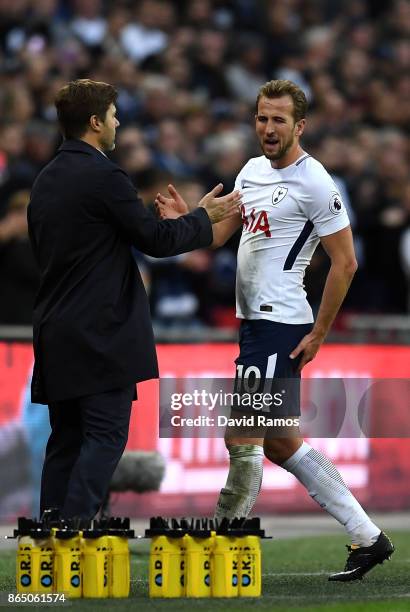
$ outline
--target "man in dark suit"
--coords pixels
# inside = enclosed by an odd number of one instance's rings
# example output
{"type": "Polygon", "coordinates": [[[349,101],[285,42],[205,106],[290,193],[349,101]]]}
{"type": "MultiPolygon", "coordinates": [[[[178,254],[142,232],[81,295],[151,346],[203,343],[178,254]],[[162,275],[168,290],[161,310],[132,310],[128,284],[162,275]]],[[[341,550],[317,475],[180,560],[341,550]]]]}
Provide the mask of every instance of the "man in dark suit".
{"type": "Polygon", "coordinates": [[[65,139],[56,156],[41,172],[34,183],[28,213],[30,241],[40,269],[41,279],[34,310],[34,343],[35,363],[32,385],[32,401],[48,404],[52,431],[48,441],[42,476],[40,513],[49,508],[58,508],[62,517],[92,518],[98,510],[108,489],[109,482],[126,444],[132,400],[136,397],[136,382],[158,377],[157,361],[147,298],[138,269],[131,254],[131,245],[152,256],[160,257],[173,255],[210,245],[212,241],[212,224],[229,217],[236,211],[240,196],[237,192],[217,198],[221,184],[202,199],[198,210],[177,220],[159,221],[144,206],[126,173],[108,159],[104,153],[115,148],[115,133],[119,123],[115,115],[116,90],[110,85],[85,79],[72,82],[61,89],[56,98],[57,115],[65,139]]]}

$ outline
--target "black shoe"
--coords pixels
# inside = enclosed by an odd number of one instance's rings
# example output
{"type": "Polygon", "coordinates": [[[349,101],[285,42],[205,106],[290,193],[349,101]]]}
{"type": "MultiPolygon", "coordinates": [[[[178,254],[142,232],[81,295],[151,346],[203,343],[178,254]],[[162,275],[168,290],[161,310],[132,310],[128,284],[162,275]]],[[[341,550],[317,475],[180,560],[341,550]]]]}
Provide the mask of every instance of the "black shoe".
{"type": "Polygon", "coordinates": [[[349,555],[345,566],[344,571],[330,575],[328,581],[351,581],[360,579],[376,565],[390,558],[395,549],[389,538],[382,532],[381,532],[377,540],[373,545],[366,547],[353,548],[348,545],[349,555]]]}

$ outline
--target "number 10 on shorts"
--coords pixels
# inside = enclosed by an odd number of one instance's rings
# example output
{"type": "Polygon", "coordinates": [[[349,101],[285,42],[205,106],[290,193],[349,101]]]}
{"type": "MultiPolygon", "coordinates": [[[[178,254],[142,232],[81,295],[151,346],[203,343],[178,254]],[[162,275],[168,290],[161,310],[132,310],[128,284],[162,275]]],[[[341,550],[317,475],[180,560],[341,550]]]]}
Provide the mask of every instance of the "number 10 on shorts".
{"type": "Polygon", "coordinates": [[[268,392],[270,389],[270,379],[274,378],[277,360],[277,353],[268,356],[265,373],[262,377],[260,368],[254,365],[248,366],[241,364],[237,364],[236,368],[235,387],[235,392],[240,393],[246,392],[247,393],[254,393],[258,391],[262,380],[265,380],[265,385],[264,392],[268,392]]]}

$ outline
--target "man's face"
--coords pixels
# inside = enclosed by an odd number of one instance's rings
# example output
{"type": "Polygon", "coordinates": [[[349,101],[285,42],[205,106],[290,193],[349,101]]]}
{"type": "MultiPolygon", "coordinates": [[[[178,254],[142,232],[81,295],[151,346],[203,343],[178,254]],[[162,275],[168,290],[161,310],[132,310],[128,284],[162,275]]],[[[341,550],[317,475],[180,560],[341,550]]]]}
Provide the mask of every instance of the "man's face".
{"type": "Polygon", "coordinates": [[[114,150],[115,146],[115,141],[116,129],[119,125],[119,122],[116,117],[116,106],[112,103],[108,108],[104,122],[102,124],[102,130],[99,136],[99,140],[100,144],[102,150],[108,152],[114,150]]]}
{"type": "Polygon", "coordinates": [[[285,156],[293,146],[297,146],[299,138],[304,126],[304,119],[295,124],[293,112],[293,100],[288,94],[277,98],[271,98],[261,97],[258,104],[258,111],[255,117],[255,126],[260,145],[265,156],[270,160],[279,160],[285,156]]]}

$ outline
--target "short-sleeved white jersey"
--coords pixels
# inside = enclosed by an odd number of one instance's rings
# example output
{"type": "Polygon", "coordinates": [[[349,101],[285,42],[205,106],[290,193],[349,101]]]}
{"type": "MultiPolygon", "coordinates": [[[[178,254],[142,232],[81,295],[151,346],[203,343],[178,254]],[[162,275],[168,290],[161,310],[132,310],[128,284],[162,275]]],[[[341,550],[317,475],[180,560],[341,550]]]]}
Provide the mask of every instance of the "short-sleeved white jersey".
{"type": "Polygon", "coordinates": [[[313,322],[312,310],[306,298],[303,281],[305,272],[320,238],[336,232],[349,225],[349,219],[336,185],[321,163],[305,153],[296,162],[282,169],[273,169],[270,162],[265,156],[250,159],[237,176],[235,188],[241,191],[243,200],[242,209],[243,229],[239,247],[236,286],[236,299],[237,317],[245,319],[263,319],[292,324],[303,324],[313,322]]]}

